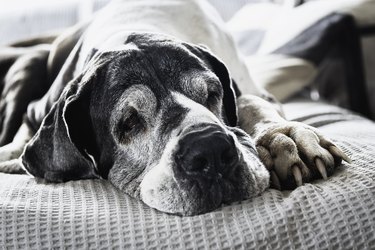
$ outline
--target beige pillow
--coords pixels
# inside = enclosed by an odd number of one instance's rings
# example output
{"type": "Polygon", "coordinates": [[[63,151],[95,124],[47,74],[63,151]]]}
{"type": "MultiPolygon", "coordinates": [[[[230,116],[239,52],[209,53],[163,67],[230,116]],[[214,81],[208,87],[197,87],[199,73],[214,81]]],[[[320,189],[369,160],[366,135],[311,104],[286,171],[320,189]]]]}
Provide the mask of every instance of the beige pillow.
{"type": "Polygon", "coordinates": [[[300,58],[290,57],[285,55],[273,54],[261,55],[247,56],[245,60],[254,81],[274,95],[280,102],[295,94],[311,83],[317,74],[317,68],[310,62],[300,58]]]}

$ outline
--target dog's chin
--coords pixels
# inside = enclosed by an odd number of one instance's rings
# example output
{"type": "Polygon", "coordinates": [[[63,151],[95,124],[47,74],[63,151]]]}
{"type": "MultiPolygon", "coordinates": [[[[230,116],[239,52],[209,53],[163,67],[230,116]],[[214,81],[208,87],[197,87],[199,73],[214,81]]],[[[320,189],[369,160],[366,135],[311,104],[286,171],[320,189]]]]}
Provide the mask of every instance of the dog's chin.
{"type": "MultiPolygon", "coordinates": [[[[163,212],[185,216],[190,216],[205,213],[216,209],[226,200],[226,202],[230,202],[225,195],[219,183],[214,183],[207,185],[205,189],[202,188],[198,182],[185,180],[184,183],[173,181],[168,181],[161,185],[151,188],[141,188],[141,198],[144,203],[151,207],[163,212]]],[[[245,198],[236,196],[239,199],[232,199],[232,201],[239,200],[245,198]]]]}
{"type": "Polygon", "coordinates": [[[213,210],[217,208],[222,204],[223,196],[222,192],[219,190],[217,185],[212,185],[210,189],[205,191],[205,192],[200,188],[198,183],[193,183],[185,184],[183,188],[176,182],[167,182],[165,185],[149,189],[141,189],[141,200],[149,206],[163,212],[185,216],[190,216],[205,213],[213,210]]]}
{"type": "Polygon", "coordinates": [[[145,176],[140,185],[140,194],[141,200],[149,206],[163,212],[185,216],[191,216],[209,212],[218,208],[223,204],[227,204],[231,202],[243,200],[260,194],[265,189],[257,185],[259,180],[245,168],[239,168],[231,179],[217,178],[209,182],[187,179],[176,178],[173,172],[172,168],[167,168],[160,166],[154,166],[145,176]]]}

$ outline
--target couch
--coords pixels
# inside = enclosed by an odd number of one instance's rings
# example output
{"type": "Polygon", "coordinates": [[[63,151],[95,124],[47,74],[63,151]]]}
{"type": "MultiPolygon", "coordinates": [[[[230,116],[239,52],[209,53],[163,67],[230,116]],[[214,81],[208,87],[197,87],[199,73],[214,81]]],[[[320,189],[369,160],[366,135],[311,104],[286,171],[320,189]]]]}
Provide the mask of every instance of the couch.
{"type": "MultiPolygon", "coordinates": [[[[53,184],[25,175],[12,175],[0,173],[0,246],[5,249],[183,249],[375,249],[375,123],[356,112],[333,105],[334,100],[326,100],[310,98],[313,92],[305,83],[301,83],[293,96],[283,96],[283,109],[289,119],[303,122],[320,129],[322,133],[331,138],[352,160],[351,164],[343,163],[327,181],[319,180],[306,184],[291,191],[283,191],[269,189],[259,197],[232,204],[226,204],[212,212],[196,216],[182,217],[159,212],[130,197],[113,187],[108,181],[100,179],[94,180],[71,181],[66,183],[53,184]]],[[[88,6],[93,10],[94,3],[72,1],[65,4],[72,3],[84,9],[88,6]]],[[[302,64],[295,67],[277,68],[278,72],[298,68],[305,65],[311,66],[303,58],[299,58],[302,64]]],[[[225,5],[225,1],[213,1],[219,9],[225,5]]],[[[248,60],[254,62],[253,54],[243,52],[248,60]]],[[[273,86],[270,82],[258,80],[266,87],[273,86]]],[[[0,38],[3,37],[4,27],[0,21],[0,38]]],[[[240,1],[239,6],[251,1],[240,1]]],[[[58,22],[57,18],[51,18],[51,22],[58,22]]],[[[313,69],[318,72],[322,64],[313,69]]],[[[315,77],[310,81],[318,81],[320,77],[315,77]]],[[[293,73],[287,72],[288,77],[293,77],[293,73]]],[[[232,14],[226,13],[226,20],[232,14]]],[[[238,10],[237,5],[230,10],[238,10]]]]}

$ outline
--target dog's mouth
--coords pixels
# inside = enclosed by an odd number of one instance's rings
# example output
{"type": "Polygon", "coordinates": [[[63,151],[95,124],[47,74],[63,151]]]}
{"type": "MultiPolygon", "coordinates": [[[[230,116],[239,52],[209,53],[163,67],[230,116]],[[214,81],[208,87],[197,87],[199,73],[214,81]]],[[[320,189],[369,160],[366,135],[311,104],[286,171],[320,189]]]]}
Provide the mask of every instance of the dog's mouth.
{"type": "Polygon", "coordinates": [[[254,162],[250,162],[243,155],[250,152],[245,152],[233,133],[214,126],[209,125],[189,130],[179,137],[176,143],[172,146],[173,150],[168,153],[168,157],[162,157],[162,159],[167,159],[151,169],[145,176],[140,186],[141,199],[148,205],[164,212],[189,216],[208,212],[220,207],[220,205],[242,200],[258,194],[257,180],[251,169],[254,162]]]}
{"type": "Polygon", "coordinates": [[[209,212],[218,208],[222,205],[245,199],[251,197],[252,193],[249,189],[249,184],[240,177],[245,175],[238,168],[238,179],[230,179],[219,176],[210,180],[194,178],[177,178],[173,175],[169,177],[166,173],[162,174],[152,173],[145,178],[141,185],[141,198],[147,205],[163,212],[186,216],[190,216],[209,212]],[[144,182],[157,184],[149,188],[145,187],[144,182]]]}
{"type": "Polygon", "coordinates": [[[246,191],[241,187],[241,183],[238,183],[239,179],[236,180],[236,175],[241,173],[237,173],[229,177],[224,177],[220,173],[209,179],[202,177],[190,178],[192,177],[182,178],[180,177],[176,179],[177,186],[183,199],[182,203],[184,207],[183,215],[192,215],[204,213],[211,211],[219,207],[223,204],[227,204],[241,200],[247,197],[246,191]]]}

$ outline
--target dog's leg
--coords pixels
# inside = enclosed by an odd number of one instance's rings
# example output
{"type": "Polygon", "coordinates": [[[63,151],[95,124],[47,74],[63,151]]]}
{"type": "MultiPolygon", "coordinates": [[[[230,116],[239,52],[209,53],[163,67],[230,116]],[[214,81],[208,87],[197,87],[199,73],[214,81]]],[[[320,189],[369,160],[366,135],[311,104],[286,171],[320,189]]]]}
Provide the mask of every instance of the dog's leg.
{"type": "Polygon", "coordinates": [[[1,85],[0,110],[0,146],[0,171],[8,173],[24,173],[19,158],[23,151],[24,147],[31,137],[33,133],[26,123],[22,123],[22,118],[26,112],[27,107],[31,101],[41,97],[48,87],[47,76],[47,61],[50,49],[50,45],[46,44],[40,45],[35,42],[45,42],[45,39],[27,41],[19,44],[7,47],[3,47],[0,51],[0,81],[1,85]]]}
{"type": "Polygon", "coordinates": [[[248,133],[255,139],[257,150],[261,159],[270,173],[271,179],[271,185],[279,189],[290,189],[317,178],[325,178],[333,173],[334,168],[344,160],[350,163],[350,160],[342,151],[329,140],[323,136],[314,128],[305,124],[285,120],[277,109],[270,103],[259,97],[249,95],[239,96],[238,102],[239,116],[239,126],[248,133]]]}
{"type": "MultiPolygon", "coordinates": [[[[87,24],[83,23],[69,29],[58,37],[53,36],[41,37],[27,40],[12,44],[10,47],[5,47],[0,50],[0,89],[1,93],[0,100],[0,146],[5,145],[12,141],[14,136],[22,122],[22,118],[28,109],[32,112],[27,111],[27,114],[32,113],[35,109],[29,106],[36,106],[30,103],[41,98],[43,99],[37,103],[42,103],[46,100],[52,103],[59,97],[66,83],[54,84],[55,88],[53,90],[54,95],[50,98],[43,98],[59,73],[65,61],[74,47],[87,24]],[[35,44],[42,41],[42,45],[35,44]],[[52,41],[52,44],[44,44],[52,41]]],[[[32,118],[33,126],[36,129],[50,108],[45,105],[39,105],[39,113],[43,113],[38,118],[36,123],[32,118]]],[[[66,67],[69,74],[75,67],[75,63],[71,62],[71,66],[66,67]]],[[[68,74],[61,74],[60,79],[70,79],[68,74]]]]}
{"type": "Polygon", "coordinates": [[[23,169],[19,158],[22,154],[25,146],[32,137],[34,133],[32,129],[28,125],[27,123],[23,123],[20,127],[14,138],[12,142],[0,148],[0,172],[11,173],[26,173],[23,169]]]}
{"type": "MultiPolygon", "coordinates": [[[[43,96],[49,86],[47,79],[47,61],[49,53],[48,47],[35,47],[33,50],[27,51],[19,56],[10,67],[2,80],[4,82],[0,100],[0,145],[5,145],[10,142],[11,142],[22,122],[22,119],[30,102],[43,96]]],[[[17,50],[16,47],[10,50],[17,50]]]]}
{"type": "Polygon", "coordinates": [[[52,44],[56,39],[60,34],[61,36],[61,31],[56,31],[58,32],[52,32],[48,34],[40,35],[38,36],[25,39],[19,40],[8,45],[9,47],[20,48],[27,48],[32,47],[37,45],[46,44],[52,44]]]}
{"type": "MultiPolygon", "coordinates": [[[[32,129],[28,126],[29,122],[36,129],[44,116],[44,112],[49,112],[43,106],[41,110],[43,116],[35,123],[31,123],[29,115],[26,118],[28,122],[21,125],[22,119],[26,113],[26,109],[30,109],[30,102],[43,96],[48,96],[47,91],[68,56],[78,40],[85,25],[80,25],[68,30],[57,38],[55,36],[32,39],[13,44],[0,50],[0,82],[2,83],[0,103],[0,146],[0,172],[17,173],[24,172],[19,158],[23,152],[25,146],[32,136],[32,129]],[[49,43],[53,41],[52,45],[36,45],[37,42],[49,43]]],[[[64,86],[62,83],[61,91],[55,93],[55,96],[59,96],[64,86]]]]}

